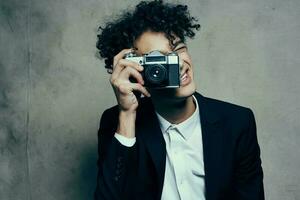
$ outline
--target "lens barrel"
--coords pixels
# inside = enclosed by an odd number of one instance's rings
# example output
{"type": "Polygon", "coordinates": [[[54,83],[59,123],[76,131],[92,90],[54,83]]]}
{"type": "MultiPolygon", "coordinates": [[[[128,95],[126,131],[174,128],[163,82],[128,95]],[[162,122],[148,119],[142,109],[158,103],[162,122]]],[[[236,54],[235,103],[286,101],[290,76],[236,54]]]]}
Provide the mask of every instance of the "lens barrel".
{"type": "Polygon", "coordinates": [[[155,85],[159,85],[165,81],[167,77],[167,70],[163,65],[159,64],[155,64],[153,65],[149,65],[146,67],[145,68],[145,79],[151,84],[155,85]]]}

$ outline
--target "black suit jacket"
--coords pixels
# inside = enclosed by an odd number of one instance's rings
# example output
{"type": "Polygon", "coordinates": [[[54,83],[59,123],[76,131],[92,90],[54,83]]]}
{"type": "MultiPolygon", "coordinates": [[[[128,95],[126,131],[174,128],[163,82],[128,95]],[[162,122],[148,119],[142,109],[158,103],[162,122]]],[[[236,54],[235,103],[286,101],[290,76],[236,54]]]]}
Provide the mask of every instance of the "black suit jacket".
{"type": "MultiPolygon", "coordinates": [[[[206,200],[264,200],[263,173],[261,165],[260,150],[257,139],[255,119],[252,111],[248,108],[205,97],[198,93],[194,93],[199,105],[202,133],[205,175],[206,200]]],[[[95,199],[100,200],[159,200],[161,197],[164,179],[166,156],[165,142],[150,98],[142,98],[137,111],[136,128],[136,142],[133,147],[127,147],[122,145],[114,136],[118,122],[118,107],[116,106],[109,109],[104,112],[101,118],[98,134],[99,143],[98,148],[99,153],[97,187],[95,193],[95,199]]]]}

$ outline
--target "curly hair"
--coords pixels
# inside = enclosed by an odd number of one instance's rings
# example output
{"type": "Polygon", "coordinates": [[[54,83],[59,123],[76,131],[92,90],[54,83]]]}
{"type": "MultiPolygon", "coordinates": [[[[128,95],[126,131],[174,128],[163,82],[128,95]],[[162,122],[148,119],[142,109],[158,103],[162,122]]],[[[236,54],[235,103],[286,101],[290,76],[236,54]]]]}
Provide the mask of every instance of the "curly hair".
{"type": "Polygon", "coordinates": [[[197,19],[190,16],[187,5],[174,4],[166,3],[161,0],[156,0],[148,2],[143,1],[138,4],[133,12],[125,12],[116,20],[108,23],[103,27],[100,26],[98,30],[101,31],[97,36],[98,38],[96,46],[99,52],[101,58],[105,59],[105,68],[112,69],[113,57],[123,49],[128,48],[132,48],[134,42],[142,33],[146,31],[163,32],[172,46],[175,38],[174,34],[184,43],[186,37],[193,38],[195,35],[195,30],[200,30],[200,24],[196,23],[197,19]]]}

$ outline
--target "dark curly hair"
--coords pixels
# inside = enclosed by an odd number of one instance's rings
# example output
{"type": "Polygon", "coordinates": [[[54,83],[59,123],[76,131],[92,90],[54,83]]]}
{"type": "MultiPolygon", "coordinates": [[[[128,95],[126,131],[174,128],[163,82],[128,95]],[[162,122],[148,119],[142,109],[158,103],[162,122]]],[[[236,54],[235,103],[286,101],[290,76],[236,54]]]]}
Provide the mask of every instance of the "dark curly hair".
{"type": "Polygon", "coordinates": [[[98,30],[102,32],[97,35],[98,39],[96,46],[99,51],[100,56],[105,59],[105,68],[112,69],[113,57],[123,49],[128,48],[132,48],[135,40],[145,31],[164,32],[172,47],[175,38],[174,33],[184,43],[186,37],[193,38],[195,35],[194,29],[198,30],[200,26],[195,18],[190,16],[187,5],[165,3],[161,0],[156,0],[148,2],[143,1],[138,4],[133,12],[124,12],[119,19],[108,23],[103,27],[100,26],[98,30]]]}

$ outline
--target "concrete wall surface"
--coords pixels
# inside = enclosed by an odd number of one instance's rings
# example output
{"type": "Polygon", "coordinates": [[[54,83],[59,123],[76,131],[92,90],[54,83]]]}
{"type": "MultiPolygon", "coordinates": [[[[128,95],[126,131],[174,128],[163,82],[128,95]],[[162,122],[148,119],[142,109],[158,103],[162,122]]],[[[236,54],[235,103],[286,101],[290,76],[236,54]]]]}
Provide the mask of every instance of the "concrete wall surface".
{"type": "MultiPolygon", "coordinates": [[[[100,116],[104,110],[116,103],[103,62],[96,56],[97,52],[95,47],[97,28],[113,15],[117,15],[124,8],[131,8],[138,2],[130,0],[51,0],[0,0],[0,200],[79,200],[92,199],[96,181],[97,137],[100,116]]],[[[193,61],[198,90],[204,95],[249,107],[254,111],[257,124],[258,137],[262,154],[266,199],[279,200],[300,200],[300,131],[299,119],[300,115],[300,33],[300,0],[294,0],[229,0],[225,1],[215,0],[188,0],[180,1],[189,5],[192,14],[198,18],[202,28],[194,40],[187,41],[193,61]]]]}

